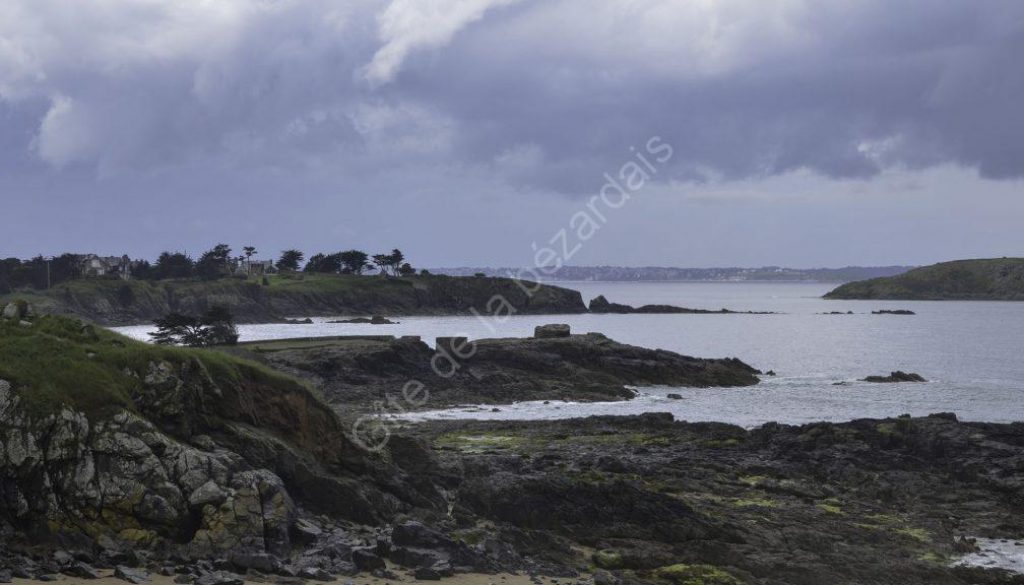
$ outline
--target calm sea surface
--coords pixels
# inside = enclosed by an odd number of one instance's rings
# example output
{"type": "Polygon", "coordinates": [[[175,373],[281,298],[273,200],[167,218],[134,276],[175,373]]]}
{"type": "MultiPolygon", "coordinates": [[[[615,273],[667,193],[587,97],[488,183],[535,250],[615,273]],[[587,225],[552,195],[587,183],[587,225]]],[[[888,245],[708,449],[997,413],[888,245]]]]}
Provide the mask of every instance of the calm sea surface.
{"type": "MultiPolygon", "coordinates": [[[[611,301],[632,304],[669,304],[694,308],[772,311],[778,315],[581,315],[516,317],[502,321],[473,317],[406,317],[397,325],[381,326],[325,323],[319,318],[311,325],[241,325],[242,340],[358,334],[420,335],[428,342],[441,335],[465,335],[471,338],[530,336],[535,325],[554,322],[569,323],[575,332],[599,331],[618,341],[703,357],[738,357],[760,369],[777,372],[756,387],[729,389],[642,388],[636,400],[612,403],[520,403],[501,408],[500,412],[474,408],[429,412],[430,418],[545,418],[666,411],[683,420],[716,420],[751,426],[770,421],[797,423],[954,411],[962,420],[1003,422],[1024,421],[1024,302],[827,301],[820,298],[833,285],[797,283],[585,283],[557,283],[581,291],[586,301],[601,293],[611,301]],[[919,373],[930,381],[925,384],[866,384],[856,379],[897,369],[919,373]],[[872,309],[911,309],[915,316],[871,315],[872,309]],[[854,311],[853,315],[821,315],[830,311],[854,311]],[[681,393],[683,400],[666,399],[669,392],[681,393]]],[[[121,332],[144,340],[148,327],[119,328],[121,332]]]]}

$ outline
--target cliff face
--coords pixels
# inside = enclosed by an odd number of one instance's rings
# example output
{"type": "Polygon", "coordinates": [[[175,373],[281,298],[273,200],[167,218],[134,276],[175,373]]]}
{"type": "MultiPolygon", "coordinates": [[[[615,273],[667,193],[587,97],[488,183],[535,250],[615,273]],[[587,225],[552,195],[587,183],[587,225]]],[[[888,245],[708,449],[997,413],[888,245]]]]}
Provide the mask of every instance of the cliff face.
{"type": "Polygon", "coordinates": [[[953,261],[915,269],[901,275],[855,282],[844,284],[824,296],[830,299],[940,300],[1024,300],[1024,258],[1003,258],[953,261]]]}
{"type": "Polygon", "coordinates": [[[122,550],[149,549],[173,550],[182,555],[207,558],[233,551],[285,554],[289,550],[300,507],[372,524],[402,509],[403,487],[400,473],[354,446],[334,412],[298,381],[222,354],[147,347],[64,318],[44,317],[28,325],[0,322],[0,525],[26,536],[31,543],[87,541],[122,550]],[[39,351],[48,357],[40,366],[39,351]]]}
{"type": "Polygon", "coordinates": [[[274,322],[286,317],[320,315],[363,315],[470,314],[471,308],[485,314],[499,310],[493,299],[502,298],[520,314],[561,313],[578,313],[587,311],[579,292],[552,286],[518,282],[505,278],[422,276],[403,278],[385,278],[370,276],[311,275],[272,276],[267,285],[255,280],[224,279],[210,282],[192,281],[147,282],[143,281],[81,280],[62,285],[32,300],[40,311],[57,314],[71,314],[105,325],[145,324],[172,311],[199,315],[212,305],[226,305],[240,322],[274,322]]]}

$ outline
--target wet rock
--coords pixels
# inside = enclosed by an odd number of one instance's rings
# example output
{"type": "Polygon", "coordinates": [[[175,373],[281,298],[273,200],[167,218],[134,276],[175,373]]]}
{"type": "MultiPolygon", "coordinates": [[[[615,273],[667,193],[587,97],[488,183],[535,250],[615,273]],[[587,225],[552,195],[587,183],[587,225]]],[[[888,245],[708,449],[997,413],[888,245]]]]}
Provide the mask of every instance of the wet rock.
{"type": "Polygon", "coordinates": [[[872,315],[913,315],[917,314],[913,311],[909,310],[897,309],[899,310],[884,310],[872,311],[872,315]]]}
{"type": "Polygon", "coordinates": [[[13,576],[11,570],[5,569],[0,569],[0,583],[6,584],[12,582],[12,578],[13,576]]]}
{"type": "Polygon", "coordinates": [[[926,379],[915,373],[908,373],[901,371],[892,371],[889,376],[869,376],[863,379],[864,382],[879,383],[892,383],[915,382],[926,382],[926,379]]]}
{"type": "Polygon", "coordinates": [[[678,400],[682,400],[683,398],[684,397],[680,394],[676,393],[670,393],[666,395],[668,399],[678,400]]]}

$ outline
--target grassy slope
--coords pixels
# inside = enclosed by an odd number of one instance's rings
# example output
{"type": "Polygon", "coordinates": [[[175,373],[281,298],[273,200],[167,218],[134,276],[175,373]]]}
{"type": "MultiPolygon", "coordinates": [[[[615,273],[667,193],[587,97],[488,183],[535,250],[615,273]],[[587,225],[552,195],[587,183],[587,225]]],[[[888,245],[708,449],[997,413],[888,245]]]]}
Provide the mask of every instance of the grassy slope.
{"type": "Polygon", "coordinates": [[[946,300],[1024,300],[1024,258],[1002,258],[952,261],[915,269],[898,276],[874,279],[844,284],[827,294],[825,298],[836,299],[946,300]]]}
{"type": "Polygon", "coordinates": [[[133,409],[132,397],[140,384],[139,378],[128,372],[144,377],[151,361],[165,361],[177,364],[198,358],[215,379],[241,382],[252,381],[285,389],[296,389],[300,382],[257,364],[214,351],[155,346],[138,342],[100,328],[86,327],[76,320],[53,316],[37,318],[32,327],[24,327],[12,322],[0,320],[0,378],[9,381],[37,414],[51,413],[65,405],[97,417],[121,408],[133,409]]]}

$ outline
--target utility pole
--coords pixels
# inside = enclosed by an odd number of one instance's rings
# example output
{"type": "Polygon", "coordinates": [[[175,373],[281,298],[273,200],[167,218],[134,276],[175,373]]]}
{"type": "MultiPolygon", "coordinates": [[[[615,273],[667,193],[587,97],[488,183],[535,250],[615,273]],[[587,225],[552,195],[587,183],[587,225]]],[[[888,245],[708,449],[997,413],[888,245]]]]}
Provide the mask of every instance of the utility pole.
{"type": "Polygon", "coordinates": [[[53,259],[52,255],[44,258],[46,262],[47,272],[47,290],[50,290],[51,286],[51,263],[53,259]]]}

